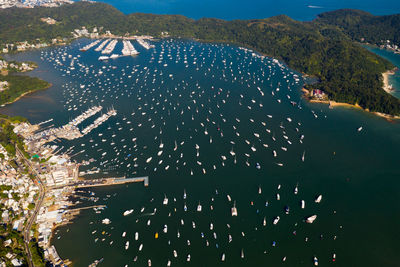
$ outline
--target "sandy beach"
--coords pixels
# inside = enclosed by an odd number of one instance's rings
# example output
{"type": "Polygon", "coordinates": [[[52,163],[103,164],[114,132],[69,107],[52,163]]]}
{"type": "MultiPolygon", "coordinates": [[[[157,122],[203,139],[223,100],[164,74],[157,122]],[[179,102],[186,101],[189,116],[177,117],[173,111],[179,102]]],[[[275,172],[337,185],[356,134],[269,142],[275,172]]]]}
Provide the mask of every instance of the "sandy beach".
{"type": "Polygon", "coordinates": [[[382,74],[383,78],[383,82],[384,84],[383,89],[388,93],[390,93],[395,90],[392,87],[389,83],[389,75],[394,75],[394,71],[392,70],[385,72],[382,74]]]}
{"type": "MultiPolygon", "coordinates": [[[[331,100],[325,100],[311,99],[305,98],[311,103],[317,103],[328,104],[329,108],[340,107],[344,107],[360,109],[371,113],[384,118],[388,120],[395,120],[400,119],[400,116],[393,116],[391,115],[378,112],[371,112],[367,109],[363,109],[360,105],[356,104],[351,104],[342,102],[338,102],[331,100]]],[[[308,96],[309,92],[306,88],[301,88],[302,92],[307,96],[308,96]]],[[[387,75],[393,75],[393,72],[388,72],[387,75]]]]}

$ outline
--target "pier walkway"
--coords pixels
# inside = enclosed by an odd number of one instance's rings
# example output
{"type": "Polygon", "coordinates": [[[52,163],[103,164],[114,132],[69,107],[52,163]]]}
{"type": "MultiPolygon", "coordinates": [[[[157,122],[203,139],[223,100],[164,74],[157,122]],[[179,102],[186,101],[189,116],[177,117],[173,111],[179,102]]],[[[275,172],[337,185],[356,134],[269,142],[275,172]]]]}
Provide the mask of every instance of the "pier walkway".
{"type": "Polygon", "coordinates": [[[144,176],[140,177],[132,177],[134,178],[126,177],[113,177],[107,178],[91,179],[76,181],[70,183],[65,185],[59,186],[49,187],[52,189],[59,188],[67,186],[74,186],[78,188],[96,187],[99,186],[108,186],[122,184],[132,183],[139,182],[143,182],[146,188],[149,184],[149,177],[147,176],[144,176]]]}

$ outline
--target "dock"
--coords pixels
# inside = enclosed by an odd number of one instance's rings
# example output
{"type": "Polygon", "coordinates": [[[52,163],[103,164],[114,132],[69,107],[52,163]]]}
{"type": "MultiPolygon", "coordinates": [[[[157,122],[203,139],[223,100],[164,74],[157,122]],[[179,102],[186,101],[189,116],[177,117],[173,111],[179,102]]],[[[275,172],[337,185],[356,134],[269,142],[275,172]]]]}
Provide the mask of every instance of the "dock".
{"type": "Polygon", "coordinates": [[[78,188],[96,187],[101,186],[108,186],[124,184],[140,182],[143,182],[145,187],[149,186],[149,178],[148,176],[144,176],[142,177],[112,177],[108,178],[90,179],[78,181],[75,181],[63,186],[74,186],[78,188]]]}
{"type": "Polygon", "coordinates": [[[105,205],[95,205],[93,206],[89,206],[72,209],[69,209],[65,211],[67,212],[77,212],[83,210],[97,208],[104,208],[107,206],[105,205]]]}

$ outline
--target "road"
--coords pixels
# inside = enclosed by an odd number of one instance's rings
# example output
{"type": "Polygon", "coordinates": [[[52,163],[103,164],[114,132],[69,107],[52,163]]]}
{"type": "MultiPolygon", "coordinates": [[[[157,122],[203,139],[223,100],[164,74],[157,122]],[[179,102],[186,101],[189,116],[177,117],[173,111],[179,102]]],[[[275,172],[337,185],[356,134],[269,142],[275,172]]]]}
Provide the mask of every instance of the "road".
{"type": "Polygon", "coordinates": [[[29,247],[30,235],[30,231],[32,226],[36,219],[36,217],[44,200],[46,189],[41,179],[39,174],[36,170],[32,165],[30,161],[26,159],[22,152],[16,147],[16,151],[19,158],[26,163],[26,164],[29,168],[31,172],[31,173],[35,175],[38,181],[39,191],[39,195],[37,199],[36,198],[35,208],[31,216],[28,220],[27,224],[26,224],[23,232],[24,238],[24,242],[25,250],[27,257],[29,267],[34,267],[34,264],[32,260],[32,255],[29,247]]]}

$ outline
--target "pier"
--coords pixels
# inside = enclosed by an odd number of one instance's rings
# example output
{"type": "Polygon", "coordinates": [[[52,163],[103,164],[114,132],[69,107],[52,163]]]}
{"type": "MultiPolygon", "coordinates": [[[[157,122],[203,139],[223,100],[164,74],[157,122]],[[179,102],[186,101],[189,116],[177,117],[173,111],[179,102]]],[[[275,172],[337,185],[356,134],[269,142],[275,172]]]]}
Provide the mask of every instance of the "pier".
{"type": "Polygon", "coordinates": [[[69,212],[78,212],[82,210],[97,208],[104,208],[107,206],[105,205],[95,205],[91,206],[87,206],[78,208],[70,209],[69,209],[65,211],[66,213],[69,212]]]}
{"type": "Polygon", "coordinates": [[[78,181],[75,180],[75,181],[65,185],[49,187],[51,189],[62,188],[60,187],[70,186],[80,188],[94,187],[103,186],[108,186],[124,184],[140,182],[144,182],[143,183],[145,187],[149,186],[149,177],[147,176],[143,176],[141,177],[110,177],[108,178],[90,179],[78,181]]]}

